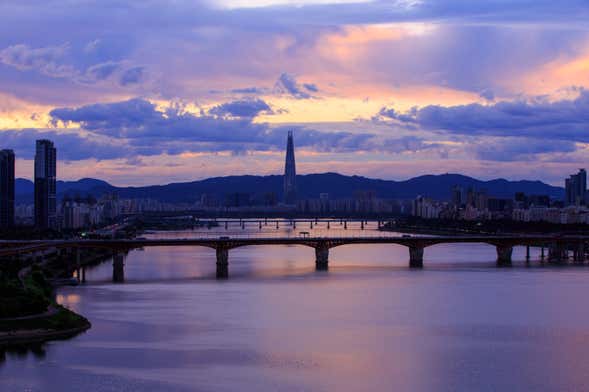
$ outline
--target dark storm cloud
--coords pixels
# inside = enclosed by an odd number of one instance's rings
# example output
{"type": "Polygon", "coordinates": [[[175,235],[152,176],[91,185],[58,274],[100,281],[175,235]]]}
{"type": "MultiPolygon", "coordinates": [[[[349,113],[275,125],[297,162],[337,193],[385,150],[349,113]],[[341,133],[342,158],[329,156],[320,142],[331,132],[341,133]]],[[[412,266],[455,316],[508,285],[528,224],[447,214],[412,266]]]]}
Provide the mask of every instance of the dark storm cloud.
{"type": "Polygon", "coordinates": [[[449,134],[492,136],[522,136],[543,138],[545,143],[549,143],[549,139],[584,142],[589,142],[589,91],[581,89],[577,98],[554,101],[550,101],[542,97],[529,100],[503,101],[488,105],[474,104],[446,107],[435,105],[431,105],[420,108],[415,108],[405,113],[400,113],[392,109],[382,108],[375,119],[387,119],[392,120],[399,124],[407,124],[425,130],[441,131],[449,134]]]}

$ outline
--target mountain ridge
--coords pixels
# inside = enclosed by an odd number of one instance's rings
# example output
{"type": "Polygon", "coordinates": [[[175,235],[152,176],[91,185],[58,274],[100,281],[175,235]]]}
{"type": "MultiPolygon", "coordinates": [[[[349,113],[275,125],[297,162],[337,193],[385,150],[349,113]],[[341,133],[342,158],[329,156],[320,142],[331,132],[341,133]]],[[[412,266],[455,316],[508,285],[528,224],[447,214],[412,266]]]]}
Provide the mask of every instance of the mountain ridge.
{"type": "MultiPolygon", "coordinates": [[[[328,193],[331,199],[354,197],[357,192],[370,191],[380,198],[411,199],[419,195],[441,200],[450,200],[452,186],[457,185],[466,190],[470,187],[477,190],[486,190],[490,197],[512,198],[515,192],[524,192],[528,194],[545,194],[556,199],[563,199],[565,189],[544,183],[538,180],[524,180],[512,181],[501,178],[485,181],[460,174],[448,173],[439,175],[427,174],[400,181],[377,179],[354,175],[348,176],[337,173],[328,172],[302,175],[297,175],[298,194],[300,198],[318,198],[320,193],[328,193]]],[[[57,181],[57,195],[59,200],[65,196],[82,196],[91,195],[99,197],[108,192],[117,192],[121,198],[150,198],[166,202],[177,203],[181,202],[192,203],[200,198],[204,194],[215,197],[221,200],[229,194],[244,193],[261,196],[273,194],[279,201],[282,197],[282,175],[258,176],[254,175],[214,177],[201,180],[144,186],[116,187],[101,179],[85,178],[75,181],[57,181]]],[[[33,182],[19,177],[15,182],[17,203],[32,203],[34,190],[33,182]]]]}

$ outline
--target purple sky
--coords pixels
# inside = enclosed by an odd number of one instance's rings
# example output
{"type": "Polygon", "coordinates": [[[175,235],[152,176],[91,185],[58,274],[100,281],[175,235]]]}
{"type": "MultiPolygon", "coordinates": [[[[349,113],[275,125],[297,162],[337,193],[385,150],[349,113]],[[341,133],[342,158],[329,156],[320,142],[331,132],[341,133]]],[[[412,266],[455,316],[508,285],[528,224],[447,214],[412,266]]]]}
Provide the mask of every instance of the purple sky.
{"type": "Polygon", "coordinates": [[[275,174],[282,173],[287,130],[294,130],[298,173],[333,171],[390,179],[402,179],[421,174],[457,172],[481,178],[539,179],[561,186],[565,176],[586,165],[589,149],[589,70],[589,5],[587,1],[505,0],[483,1],[453,0],[424,1],[276,0],[175,1],[55,0],[5,0],[0,3],[0,148],[13,148],[18,156],[17,176],[31,178],[35,138],[50,138],[57,144],[59,160],[58,175],[63,179],[98,177],[119,185],[162,183],[236,174],[275,174]]]}

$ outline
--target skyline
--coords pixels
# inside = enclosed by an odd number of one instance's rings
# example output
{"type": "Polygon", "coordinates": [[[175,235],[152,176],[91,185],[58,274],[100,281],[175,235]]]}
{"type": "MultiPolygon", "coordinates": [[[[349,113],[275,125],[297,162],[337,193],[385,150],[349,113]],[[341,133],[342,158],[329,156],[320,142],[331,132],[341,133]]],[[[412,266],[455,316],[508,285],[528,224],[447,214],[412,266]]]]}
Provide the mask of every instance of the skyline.
{"type": "MultiPolygon", "coordinates": [[[[538,182],[552,187],[561,188],[566,191],[565,198],[568,203],[578,196],[584,199],[583,186],[586,182],[586,172],[585,168],[579,168],[577,174],[572,174],[564,178],[564,184],[551,184],[540,180],[528,179],[514,180],[498,177],[487,179],[478,178],[460,173],[425,173],[401,180],[390,180],[374,177],[358,175],[348,175],[335,171],[302,173],[297,173],[295,160],[294,135],[293,131],[287,131],[287,141],[284,156],[284,171],[280,174],[259,175],[251,174],[219,176],[175,182],[155,183],[149,183],[142,186],[161,186],[184,183],[197,182],[210,179],[237,176],[256,176],[260,177],[273,176],[283,177],[282,184],[283,194],[286,200],[292,201],[297,195],[296,177],[310,175],[321,175],[330,174],[347,177],[356,177],[370,180],[399,182],[410,181],[421,177],[450,175],[469,178],[480,181],[495,181],[500,180],[511,181],[538,182]]],[[[15,163],[17,159],[12,148],[0,150],[2,154],[7,153],[11,155],[11,166],[2,169],[8,171],[2,178],[12,178],[12,188],[14,188],[14,180],[23,180],[35,183],[46,174],[40,174],[46,169],[53,173],[53,182],[76,182],[86,180],[95,180],[102,181],[112,186],[124,188],[124,187],[96,177],[81,177],[73,179],[62,179],[56,174],[59,161],[53,141],[48,139],[36,139],[35,144],[35,164],[32,180],[26,177],[18,177],[15,163]],[[46,144],[50,147],[52,157],[45,163],[43,148],[39,147],[46,144]],[[40,173],[38,177],[36,172],[40,173]]]]}
{"type": "Polygon", "coordinates": [[[281,174],[284,167],[284,141],[288,130],[294,130],[297,140],[297,170],[302,174],[333,171],[376,178],[400,180],[423,174],[460,173],[478,178],[537,179],[561,187],[563,175],[585,167],[588,155],[589,101],[589,60],[588,7],[580,1],[567,2],[566,8],[546,1],[534,2],[534,13],[528,13],[529,1],[468,3],[453,1],[298,1],[222,2],[180,1],[173,4],[158,0],[135,6],[91,1],[67,3],[56,1],[2,2],[0,13],[0,148],[15,149],[17,176],[32,179],[33,159],[30,144],[37,139],[52,139],[63,153],[57,167],[61,179],[101,178],[119,186],[157,184],[240,174],[281,174]]]}

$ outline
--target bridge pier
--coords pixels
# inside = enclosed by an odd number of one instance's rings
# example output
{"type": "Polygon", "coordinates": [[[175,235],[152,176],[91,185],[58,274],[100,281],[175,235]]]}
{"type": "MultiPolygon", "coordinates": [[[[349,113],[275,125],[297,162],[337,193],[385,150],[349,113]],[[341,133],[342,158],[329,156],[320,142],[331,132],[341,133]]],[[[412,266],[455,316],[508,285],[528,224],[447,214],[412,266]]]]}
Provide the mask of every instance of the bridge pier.
{"type": "Polygon", "coordinates": [[[329,248],[326,244],[319,244],[319,245],[315,247],[316,263],[316,270],[328,270],[329,248]]]}
{"type": "Polygon", "coordinates": [[[409,249],[409,253],[410,257],[409,264],[410,268],[422,268],[423,266],[423,261],[424,247],[422,246],[410,246],[409,249]]]}
{"type": "Polygon", "coordinates": [[[574,261],[577,263],[583,263],[585,260],[585,252],[584,243],[580,242],[576,246],[574,250],[574,261]]]}
{"type": "Polygon", "coordinates": [[[76,248],[75,250],[76,266],[79,267],[81,263],[81,252],[80,248],[76,248]]]}
{"type": "Polygon", "coordinates": [[[497,265],[500,266],[511,266],[512,262],[512,257],[513,247],[508,245],[496,245],[497,259],[497,265]]]}
{"type": "Polygon", "coordinates": [[[37,251],[39,252],[34,252],[34,262],[39,263],[37,264],[42,264],[44,260],[44,252],[42,251],[37,251]]]}
{"type": "Polygon", "coordinates": [[[124,264],[125,254],[122,252],[116,252],[113,256],[113,283],[122,283],[125,281],[124,272],[124,264]]]}
{"type": "Polygon", "coordinates": [[[530,258],[530,245],[527,245],[526,248],[526,262],[528,262],[529,264],[530,258]]]}
{"type": "Polygon", "coordinates": [[[550,245],[548,253],[548,258],[549,262],[557,263],[561,263],[567,261],[568,256],[565,248],[562,244],[555,242],[550,245]]]}
{"type": "Polygon", "coordinates": [[[228,279],[228,249],[223,247],[216,247],[216,275],[217,279],[228,279]]]}

